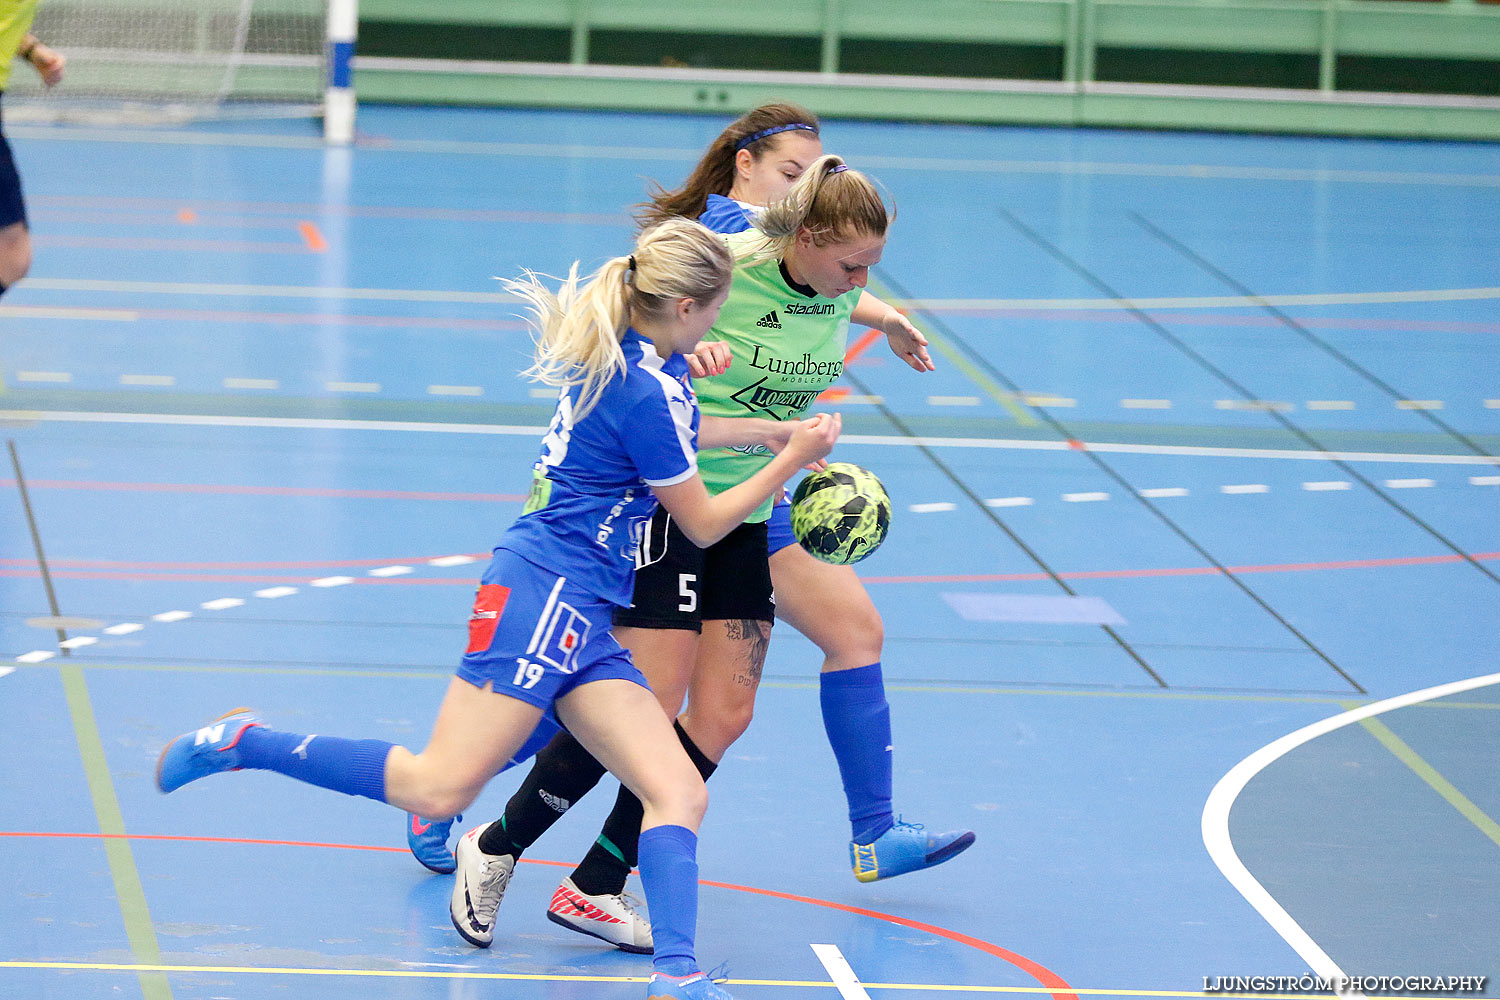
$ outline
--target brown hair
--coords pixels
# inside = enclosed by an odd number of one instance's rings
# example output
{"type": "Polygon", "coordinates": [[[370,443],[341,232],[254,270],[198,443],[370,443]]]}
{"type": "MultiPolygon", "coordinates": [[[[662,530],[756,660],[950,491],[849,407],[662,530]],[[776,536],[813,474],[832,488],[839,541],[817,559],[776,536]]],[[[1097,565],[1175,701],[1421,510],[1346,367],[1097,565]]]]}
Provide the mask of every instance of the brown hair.
{"type": "Polygon", "coordinates": [[[760,213],[757,227],[766,237],[766,245],[754,254],[752,260],[783,256],[803,228],[807,229],[818,247],[860,236],[883,237],[894,215],[869,177],[848,167],[840,156],[827,154],[814,161],[793,186],[785,198],[766,207],[760,213]]]}
{"type": "Polygon", "coordinates": [[[736,154],[740,148],[746,148],[757,161],[779,141],[779,136],[790,130],[781,127],[801,125],[816,135],[821,127],[817,116],[807,109],[792,103],[772,103],[755,108],[734,121],[715,139],[685,182],[676,190],[668,191],[653,181],[649,200],[638,205],[635,217],[644,228],[671,217],[697,218],[705,210],[709,194],[728,195],[734,183],[736,154]],[[746,140],[771,129],[780,129],[745,144],[746,140]]]}

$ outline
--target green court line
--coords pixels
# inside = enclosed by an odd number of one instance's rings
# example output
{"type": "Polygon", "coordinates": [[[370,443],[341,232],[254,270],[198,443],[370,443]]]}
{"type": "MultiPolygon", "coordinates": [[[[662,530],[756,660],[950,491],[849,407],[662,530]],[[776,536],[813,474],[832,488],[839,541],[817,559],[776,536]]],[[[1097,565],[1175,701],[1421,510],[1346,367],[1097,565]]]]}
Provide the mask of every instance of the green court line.
{"type": "Polygon", "coordinates": [[[1361,725],[1395,756],[1495,844],[1500,847],[1500,826],[1468,798],[1387,726],[1374,717],[1360,721],[1361,725]]]}
{"type": "MultiPolygon", "coordinates": [[[[109,773],[105,754],[82,668],[71,664],[61,666],[59,670],[99,828],[103,833],[124,835],[124,821],[109,773]]],[[[128,840],[114,836],[105,840],[104,846],[131,951],[146,965],[160,965],[161,956],[143,887],[128,840]]],[[[155,971],[140,971],[139,978],[144,1000],[172,1000],[172,993],[166,975],[155,971]]]]}
{"type": "MultiPolygon", "coordinates": [[[[995,383],[941,337],[912,317],[907,317],[928,340],[930,346],[961,371],[967,378],[1008,411],[1018,424],[1027,427],[1038,427],[1039,421],[1017,400],[1014,395],[995,383]]],[[[882,299],[891,299],[892,291],[876,279],[872,283],[882,299]]]]}

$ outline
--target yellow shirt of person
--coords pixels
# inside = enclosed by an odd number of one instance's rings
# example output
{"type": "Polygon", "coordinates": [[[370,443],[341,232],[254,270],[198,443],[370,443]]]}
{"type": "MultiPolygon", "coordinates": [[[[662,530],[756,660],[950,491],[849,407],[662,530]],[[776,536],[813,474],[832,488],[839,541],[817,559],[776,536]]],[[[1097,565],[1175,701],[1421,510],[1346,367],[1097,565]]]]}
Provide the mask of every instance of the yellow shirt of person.
{"type": "Polygon", "coordinates": [[[0,92],[4,89],[9,79],[13,61],[19,48],[32,25],[39,0],[0,0],[0,92]]]}

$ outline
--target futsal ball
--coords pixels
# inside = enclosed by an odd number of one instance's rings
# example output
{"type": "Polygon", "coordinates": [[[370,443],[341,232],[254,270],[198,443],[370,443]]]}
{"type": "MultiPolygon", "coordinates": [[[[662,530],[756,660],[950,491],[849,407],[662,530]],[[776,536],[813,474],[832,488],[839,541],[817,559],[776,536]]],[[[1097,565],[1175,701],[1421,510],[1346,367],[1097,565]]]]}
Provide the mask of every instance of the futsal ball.
{"type": "Polygon", "coordinates": [[[875,475],[864,468],[848,463],[831,463],[827,467],[804,478],[794,491],[790,516],[793,534],[804,549],[819,560],[836,565],[854,564],[869,556],[882,544],[888,532],[891,516],[891,505],[884,487],[875,475]]]}

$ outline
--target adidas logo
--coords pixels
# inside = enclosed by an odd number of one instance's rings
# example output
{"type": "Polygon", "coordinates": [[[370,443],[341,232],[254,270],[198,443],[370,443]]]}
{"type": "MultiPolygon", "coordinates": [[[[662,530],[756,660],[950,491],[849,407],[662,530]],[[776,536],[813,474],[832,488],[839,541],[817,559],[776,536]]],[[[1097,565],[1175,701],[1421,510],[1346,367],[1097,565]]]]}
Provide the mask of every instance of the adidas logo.
{"type": "Polygon", "coordinates": [[[554,795],[543,789],[539,789],[539,795],[546,804],[555,811],[561,814],[566,812],[570,808],[571,804],[567,799],[554,795]]]}
{"type": "Polygon", "coordinates": [[[756,326],[760,327],[774,329],[781,329],[781,325],[778,318],[776,311],[773,310],[756,322],[756,326]]]}

